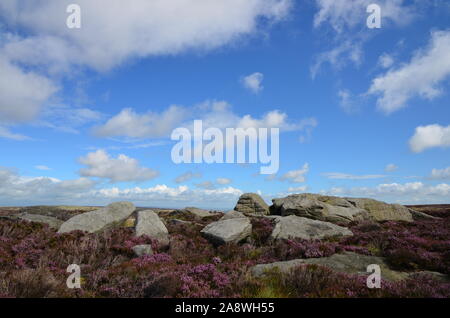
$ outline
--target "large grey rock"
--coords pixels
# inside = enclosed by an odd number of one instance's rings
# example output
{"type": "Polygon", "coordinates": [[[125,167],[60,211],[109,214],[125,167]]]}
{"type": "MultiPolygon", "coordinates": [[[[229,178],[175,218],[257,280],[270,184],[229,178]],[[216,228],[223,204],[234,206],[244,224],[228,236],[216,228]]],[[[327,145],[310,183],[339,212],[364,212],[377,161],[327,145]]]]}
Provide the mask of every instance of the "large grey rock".
{"type": "Polygon", "coordinates": [[[246,217],[243,213],[233,210],[225,213],[224,216],[219,220],[225,220],[237,218],[246,218],[246,217]]]}
{"type": "Polygon", "coordinates": [[[127,219],[135,210],[135,206],[129,202],[118,202],[110,204],[106,207],[93,211],[77,215],[71,218],[62,224],[58,232],[61,233],[65,233],[77,230],[85,231],[91,233],[99,232],[118,225],[127,219]]]}
{"type": "Polygon", "coordinates": [[[135,254],[139,257],[145,255],[152,255],[153,253],[153,251],[151,245],[145,244],[141,245],[137,245],[132,248],[135,254]]]}
{"type": "Polygon", "coordinates": [[[46,224],[51,228],[58,230],[64,222],[64,221],[57,219],[58,218],[43,215],[33,214],[24,213],[16,216],[19,219],[28,221],[33,222],[42,223],[46,224]]]}
{"type": "Polygon", "coordinates": [[[384,258],[380,257],[363,255],[350,252],[345,252],[341,254],[335,254],[329,257],[304,259],[299,259],[288,261],[257,265],[251,268],[252,275],[259,277],[265,275],[266,272],[276,269],[282,273],[288,273],[297,266],[308,264],[313,264],[325,266],[335,271],[351,274],[358,274],[367,276],[371,274],[367,272],[368,265],[375,264],[380,266],[381,272],[381,278],[386,280],[393,281],[405,279],[409,277],[409,274],[404,272],[399,272],[391,270],[386,263],[384,258]]]}
{"type": "Polygon", "coordinates": [[[157,240],[163,248],[169,246],[169,235],[168,231],[166,227],[159,217],[154,211],[150,210],[145,210],[143,211],[139,211],[137,215],[137,222],[136,226],[135,231],[136,236],[146,235],[157,240]]]}
{"type": "Polygon", "coordinates": [[[309,240],[310,239],[322,239],[326,237],[343,236],[352,236],[353,234],[348,228],[339,226],[332,223],[300,217],[293,215],[283,217],[274,217],[275,222],[275,226],[270,237],[275,240],[278,239],[293,239],[297,238],[309,240]]]}
{"type": "Polygon", "coordinates": [[[241,195],[234,209],[235,210],[242,213],[253,213],[265,215],[269,215],[269,207],[263,199],[258,194],[254,193],[246,193],[241,195]]]}
{"type": "Polygon", "coordinates": [[[345,198],[315,194],[295,194],[284,198],[277,199],[273,199],[273,204],[270,208],[271,214],[284,216],[293,215],[331,222],[339,222],[348,223],[352,221],[368,220],[383,221],[387,220],[404,221],[412,221],[412,216],[406,207],[396,204],[389,204],[371,199],[349,198],[345,198]]]}
{"type": "Polygon", "coordinates": [[[401,221],[412,222],[413,218],[408,208],[402,205],[398,204],[390,204],[372,199],[364,198],[344,198],[349,202],[357,207],[368,211],[369,215],[372,220],[379,221],[401,221]]]}
{"type": "Polygon", "coordinates": [[[193,207],[186,207],[183,211],[194,215],[195,216],[199,218],[202,218],[211,216],[216,215],[210,211],[193,207]]]}
{"type": "Polygon", "coordinates": [[[204,228],[201,232],[203,236],[215,244],[222,244],[226,243],[231,242],[237,243],[245,239],[251,235],[252,227],[250,220],[247,218],[233,218],[226,220],[220,220],[216,222],[211,223],[204,228]]]}

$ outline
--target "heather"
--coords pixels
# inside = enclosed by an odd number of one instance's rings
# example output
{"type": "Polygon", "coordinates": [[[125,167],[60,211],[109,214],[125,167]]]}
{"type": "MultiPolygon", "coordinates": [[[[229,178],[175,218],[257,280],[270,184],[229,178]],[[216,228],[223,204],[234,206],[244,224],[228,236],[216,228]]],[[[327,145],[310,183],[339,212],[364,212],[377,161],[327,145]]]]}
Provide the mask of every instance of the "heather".
{"type": "Polygon", "coordinates": [[[135,237],[132,229],[120,227],[108,230],[98,234],[89,234],[81,231],[59,234],[45,225],[24,221],[1,219],[0,224],[0,297],[7,297],[450,297],[450,285],[424,273],[418,273],[405,280],[397,282],[382,281],[382,289],[367,289],[364,276],[337,273],[328,268],[315,265],[300,266],[287,274],[274,272],[258,279],[249,275],[249,268],[257,264],[296,259],[326,257],[344,251],[350,251],[361,254],[383,256],[394,269],[407,272],[434,271],[450,274],[450,217],[434,220],[420,220],[412,223],[398,222],[353,222],[349,227],[355,236],[344,238],[331,238],[323,240],[281,240],[271,241],[269,238],[274,226],[273,220],[261,217],[252,218],[253,233],[246,242],[215,246],[201,235],[200,230],[208,223],[217,220],[219,216],[201,219],[171,214],[163,215],[170,234],[171,243],[169,248],[163,249],[150,237],[135,237]],[[69,264],[81,265],[82,289],[67,289],[66,282],[68,275],[66,269],[69,264]],[[138,244],[151,244],[154,254],[136,257],[131,248],[138,244]],[[174,218],[192,222],[182,224],[169,222],[174,218]]]}

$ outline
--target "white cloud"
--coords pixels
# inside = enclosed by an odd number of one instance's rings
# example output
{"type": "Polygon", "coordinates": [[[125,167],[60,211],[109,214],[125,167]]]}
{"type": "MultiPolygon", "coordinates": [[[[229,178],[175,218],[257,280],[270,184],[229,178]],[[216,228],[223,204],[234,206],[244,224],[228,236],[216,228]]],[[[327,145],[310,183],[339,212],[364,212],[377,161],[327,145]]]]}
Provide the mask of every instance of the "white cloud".
{"type": "Polygon", "coordinates": [[[44,165],[37,165],[36,164],[35,169],[40,170],[47,171],[52,169],[44,165]]]}
{"type": "Polygon", "coordinates": [[[436,124],[432,124],[434,125],[420,126],[415,129],[415,134],[410,138],[409,143],[410,148],[413,152],[418,153],[428,149],[438,147],[445,148],[450,147],[450,125],[446,127],[436,124]]]}
{"type": "Polygon", "coordinates": [[[114,116],[104,124],[94,129],[94,133],[98,136],[103,137],[157,138],[163,137],[168,138],[173,130],[178,127],[192,128],[193,120],[202,120],[204,129],[211,127],[215,127],[220,129],[231,128],[280,128],[281,131],[299,131],[303,130],[311,132],[312,128],[317,124],[317,119],[311,118],[297,122],[288,121],[288,115],[277,110],[273,110],[265,114],[259,118],[255,118],[250,115],[239,116],[232,111],[230,104],[225,101],[206,101],[192,107],[178,106],[172,105],[165,110],[159,113],[151,112],[139,114],[130,109],[124,109],[118,115],[114,116]]]}
{"type": "Polygon", "coordinates": [[[350,174],[333,172],[334,173],[324,173],[323,175],[327,177],[329,179],[348,180],[360,180],[377,179],[386,177],[386,175],[354,175],[350,174]]]}
{"type": "Polygon", "coordinates": [[[66,70],[71,65],[86,65],[97,70],[107,70],[129,59],[149,56],[178,54],[190,50],[211,50],[238,40],[261,30],[263,18],[270,23],[282,20],[288,13],[291,6],[291,0],[230,0],[225,2],[220,0],[174,0],[169,3],[164,0],[134,0],[132,6],[124,6],[122,0],[77,0],[82,10],[82,28],[75,30],[64,27],[66,7],[72,0],[54,1],[9,0],[0,2],[0,14],[8,24],[17,26],[31,31],[32,36],[13,40],[14,49],[8,50],[15,53],[14,59],[24,62],[45,65],[54,70],[66,70]]]}
{"type": "MultiPolygon", "coordinates": [[[[235,43],[242,39],[265,31],[274,23],[279,22],[287,16],[292,5],[292,0],[231,0],[226,2],[219,0],[174,0],[169,3],[164,0],[134,0],[132,6],[124,6],[122,0],[78,0],[77,4],[82,8],[82,29],[68,29],[64,24],[67,16],[66,7],[74,1],[69,0],[53,1],[19,0],[6,0],[0,2],[0,18],[2,26],[0,33],[0,67],[2,74],[0,81],[0,124],[34,120],[48,104],[58,90],[57,82],[67,78],[72,80],[75,76],[89,69],[102,72],[136,59],[154,56],[180,54],[194,50],[204,52],[235,43]]],[[[44,122],[45,126],[77,133],[76,127],[66,127],[50,120],[44,122]]],[[[9,133],[3,128],[3,136],[12,139],[21,139],[20,135],[9,133]]],[[[107,128],[113,129],[115,125],[111,123],[107,128]]],[[[109,134],[110,129],[99,133],[109,134]]],[[[163,133],[156,128],[153,133],[163,133]]]]}
{"type": "Polygon", "coordinates": [[[282,181],[289,181],[293,183],[302,183],[306,180],[305,176],[309,171],[309,164],[305,163],[301,169],[297,170],[293,170],[288,172],[284,174],[281,178],[282,181]]]}
{"type": "Polygon", "coordinates": [[[309,141],[310,141],[312,134],[313,129],[317,127],[318,126],[318,122],[316,118],[310,117],[312,118],[307,118],[303,119],[300,121],[298,129],[305,132],[305,134],[300,136],[299,139],[300,143],[305,143],[309,141]]]}
{"type": "Polygon", "coordinates": [[[390,68],[394,63],[394,59],[391,55],[384,53],[379,57],[378,63],[381,67],[386,68],[390,68]]]}
{"type": "Polygon", "coordinates": [[[386,165],[385,170],[384,168],[385,172],[393,172],[397,170],[398,170],[399,167],[396,165],[391,163],[391,164],[386,165]]]}
{"type": "Polygon", "coordinates": [[[0,201],[3,204],[8,204],[13,203],[21,205],[31,200],[36,199],[36,204],[41,198],[46,198],[50,204],[51,200],[56,203],[60,198],[71,198],[76,205],[76,197],[78,193],[91,189],[95,184],[95,182],[86,178],[82,178],[74,180],[68,180],[62,181],[54,178],[44,177],[27,177],[21,176],[12,170],[0,167],[0,201]]]}
{"type": "Polygon", "coordinates": [[[202,182],[194,185],[198,188],[204,189],[207,190],[213,190],[215,189],[215,185],[210,181],[206,181],[202,182]]]}
{"type": "Polygon", "coordinates": [[[248,89],[255,94],[256,94],[260,93],[263,89],[262,82],[265,76],[261,73],[257,72],[246,76],[241,80],[244,87],[248,89]]]}
{"type": "Polygon", "coordinates": [[[308,188],[307,186],[303,186],[299,187],[289,187],[288,190],[289,193],[299,193],[306,192],[308,188]]]}
{"type": "Polygon", "coordinates": [[[431,173],[431,179],[443,180],[447,180],[450,179],[450,167],[446,167],[448,168],[440,169],[433,169],[431,173]]]}
{"type": "Polygon", "coordinates": [[[176,183],[183,183],[191,180],[195,178],[201,178],[202,176],[202,174],[200,173],[196,173],[189,171],[177,177],[175,180],[176,183]]]}
{"type": "Polygon", "coordinates": [[[112,202],[126,200],[134,202],[137,206],[157,206],[171,208],[181,208],[187,206],[195,206],[207,208],[231,209],[243,191],[232,187],[227,187],[213,190],[191,189],[186,186],[170,187],[166,185],[157,185],[145,188],[141,187],[127,188],[122,189],[117,187],[107,188],[95,188],[97,183],[87,178],[62,181],[54,178],[44,177],[24,177],[11,170],[0,167],[0,205],[7,205],[18,206],[44,204],[49,205],[105,205],[112,202]]]}
{"type": "Polygon", "coordinates": [[[97,127],[94,131],[95,134],[100,137],[107,137],[124,136],[134,138],[152,137],[153,138],[165,137],[169,135],[175,127],[181,124],[182,120],[186,117],[187,113],[185,109],[178,106],[172,105],[166,110],[160,113],[150,112],[143,114],[138,114],[129,108],[124,109],[117,115],[108,120],[104,125],[97,127]]]}
{"type": "Polygon", "coordinates": [[[362,102],[361,98],[363,98],[361,96],[357,96],[353,95],[350,91],[345,89],[342,89],[338,91],[338,96],[340,100],[339,102],[339,106],[340,106],[342,110],[348,114],[352,114],[356,113],[360,110],[362,102]]]}
{"type": "MultiPolygon", "coordinates": [[[[314,26],[317,27],[327,23],[338,33],[357,27],[366,27],[365,23],[368,16],[366,10],[368,5],[375,2],[372,0],[316,0],[316,4],[320,11],[314,16],[314,26]]],[[[413,7],[405,5],[407,1],[399,0],[379,0],[375,3],[381,7],[382,20],[383,25],[387,22],[402,25],[409,23],[414,17],[413,7]]]]}
{"type": "Polygon", "coordinates": [[[30,139],[30,138],[24,135],[11,132],[8,128],[0,126],[0,138],[4,138],[14,140],[21,141],[30,139]]]}
{"type": "Polygon", "coordinates": [[[396,69],[391,69],[386,73],[374,79],[368,93],[374,95],[379,95],[377,102],[378,108],[387,114],[391,113],[407,106],[407,102],[411,99],[416,96],[430,100],[439,96],[442,92],[439,84],[450,77],[450,43],[450,31],[435,31],[431,33],[431,39],[427,48],[417,51],[409,63],[403,65],[396,69]]]}
{"type": "Polygon", "coordinates": [[[108,179],[112,182],[143,181],[153,179],[159,175],[157,171],[140,166],[138,161],[123,154],[120,154],[116,159],[111,157],[103,150],[97,150],[99,151],[88,153],[86,156],[79,159],[80,163],[88,167],[80,169],[80,175],[87,177],[95,177],[108,179]]]}
{"type": "Polygon", "coordinates": [[[42,112],[42,119],[37,121],[36,125],[41,126],[48,127],[62,132],[79,134],[79,127],[100,121],[105,116],[102,113],[85,107],[70,107],[66,105],[48,105],[42,112]]]}
{"type": "Polygon", "coordinates": [[[420,182],[410,182],[412,183],[400,184],[396,183],[386,184],[381,184],[374,187],[357,187],[349,188],[339,187],[328,190],[321,191],[322,194],[330,195],[356,197],[368,197],[389,202],[408,204],[415,204],[426,203],[430,204],[437,203],[448,203],[448,199],[450,195],[450,185],[445,183],[436,185],[427,185],[420,182]]]}
{"type": "Polygon", "coordinates": [[[216,181],[217,184],[223,185],[227,185],[232,183],[232,180],[228,178],[217,178],[216,181]]]}
{"type": "Polygon", "coordinates": [[[339,70],[346,66],[348,63],[352,63],[357,66],[361,64],[363,57],[362,45],[359,42],[346,41],[333,48],[331,50],[320,53],[315,60],[315,62],[312,66],[310,70],[311,75],[314,80],[319,72],[319,71],[323,64],[328,63],[335,69],[339,70]]]}
{"type": "Polygon", "coordinates": [[[47,78],[39,75],[31,71],[24,71],[18,67],[12,64],[0,55],[0,68],[1,72],[0,81],[0,123],[11,123],[28,121],[36,118],[44,105],[44,102],[57,91],[56,85],[47,78]]]}

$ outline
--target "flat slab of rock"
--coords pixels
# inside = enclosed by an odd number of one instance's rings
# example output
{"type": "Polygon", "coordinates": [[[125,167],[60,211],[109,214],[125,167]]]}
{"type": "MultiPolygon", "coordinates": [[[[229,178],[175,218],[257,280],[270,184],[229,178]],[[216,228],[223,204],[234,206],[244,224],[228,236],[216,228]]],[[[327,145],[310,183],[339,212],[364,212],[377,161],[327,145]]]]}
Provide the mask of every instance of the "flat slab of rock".
{"type": "Polygon", "coordinates": [[[432,216],[423,212],[418,211],[411,209],[409,209],[409,211],[411,214],[414,220],[437,220],[442,218],[432,216]]]}
{"type": "Polygon", "coordinates": [[[298,266],[306,264],[313,264],[325,266],[335,271],[350,274],[356,274],[368,276],[372,273],[367,273],[367,266],[373,264],[379,265],[381,270],[381,278],[390,281],[402,280],[408,278],[409,274],[404,272],[399,272],[389,269],[384,259],[380,257],[363,255],[350,252],[345,252],[341,254],[335,254],[329,257],[304,259],[299,259],[288,261],[257,265],[251,268],[252,275],[259,277],[264,275],[268,271],[275,269],[279,270],[282,273],[287,273],[298,266]]]}
{"type": "Polygon", "coordinates": [[[262,198],[262,197],[255,193],[246,193],[241,195],[234,209],[235,210],[242,213],[252,213],[256,214],[269,215],[269,207],[266,203],[262,198]]]}
{"type": "Polygon", "coordinates": [[[163,247],[167,247],[169,244],[169,234],[167,228],[159,217],[154,211],[150,210],[146,210],[137,212],[137,221],[135,231],[136,236],[146,235],[157,240],[163,247]]]}
{"type": "Polygon", "coordinates": [[[19,219],[28,221],[33,222],[42,223],[46,224],[51,228],[58,230],[64,222],[64,221],[58,219],[54,217],[46,216],[42,215],[34,214],[23,213],[16,216],[19,219]]]}
{"type": "Polygon", "coordinates": [[[65,233],[77,230],[93,233],[99,232],[118,225],[127,219],[135,210],[135,206],[130,202],[117,202],[111,204],[106,207],[93,211],[77,215],[71,218],[62,224],[58,232],[59,233],[65,233]]]}
{"type": "Polygon", "coordinates": [[[213,212],[206,210],[193,207],[186,207],[183,211],[194,215],[197,217],[202,218],[211,216],[215,215],[213,212]]]}
{"type": "Polygon", "coordinates": [[[275,226],[270,237],[275,240],[278,239],[293,239],[298,238],[307,240],[314,239],[322,239],[326,237],[343,236],[352,236],[353,234],[348,228],[336,225],[332,223],[300,217],[293,215],[289,216],[283,217],[274,217],[275,222],[275,226]]]}
{"type": "Polygon", "coordinates": [[[233,210],[226,212],[222,218],[219,219],[221,220],[225,220],[237,218],[246,218],[246,217],[243,213],[233,210]]]}
{"type": "Polygon", "coordinates": [[[139,257],[145,255],[152,255],[153,253],[153,251],[151,245],[145,244],[141,245],[137,245],[132,248],[135,254],[139,257]]]}
{"type": "Polygon", "coordinates": [[[215,244],[222,244],[230,242],[237,243],[245,239],[251,235],[252,227],[250,219],[246,218],[233,218],[226,220],[220,220],[216,222],[211,223],[204,228],[201,232],[204,237],[210,241],[215,244]]]}
{"type": "Polygon", "coordinates": [[[394,221],[406,221],[410,222],[413,220],[408,208],[397,204],[389,204],[371,199],[357,198],[345,198],[306,193],[304,194],[296,194],[283,198],[277,199],[273,199],[273,204],[270,208],[271,214],[284,216],[293,215],[331,222],[339,222],[348,223],[352,221],[370,220],[379,221],[393,220],[394,221]]]}

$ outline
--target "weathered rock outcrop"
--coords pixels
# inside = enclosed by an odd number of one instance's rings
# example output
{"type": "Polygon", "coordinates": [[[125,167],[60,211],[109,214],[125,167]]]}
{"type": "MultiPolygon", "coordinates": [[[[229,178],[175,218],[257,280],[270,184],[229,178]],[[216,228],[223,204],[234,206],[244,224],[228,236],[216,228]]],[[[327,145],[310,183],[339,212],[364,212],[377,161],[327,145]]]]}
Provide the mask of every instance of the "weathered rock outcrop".
{"type": "Polygon", "coordinates": [[[234,209],[235,210],[242,213],[247,213],[267,215],[269,214],[269,207],[263,199],[258,194],[252,193],[246,193],[241,195],[234,209]]]}
{"type": "Polygon", "coordinates": [[[118,225],[129,217],[135,211],[135,206],[129,202],[118,202],[110,204],[106,207],[90,212],[77,215],[71,218],[62,224],[58,232],[61,233],[65,233],[77,230],[85,231],[91,233],[99,232],[118,225]]]}
{"type": "Polygon", "coordinates": [[[412,222],[413,220],[410,210],[406,207],[399,204],[390,204],[372,199],[364,198],[344,198],[349,202],[357,207],[368,211],[369,215],[372,220],[379,221],[403,221],[412,222]]]}
{"type": "Polygon", "coordinates": [[[24,213],[16,216],[16,218],[32,222],[42,223],[46,224],[51,228],[58,230],[64,222],[64,221],[57,219],[58,218],[43,215],[33,214],[24,213]]]}
{"type": "Polygon", "coordinates": [[[275,221],[275,226],[271,235],[271,239],[293,239],[297,238],[304,239],[322,239],[326,237],[343,236],[352,236],[353,234],[348,228],[339,226],[332,223],[300,217],[293,215],[283,217],[273,217],[275,221]]]}
{"type": "Polygon", "coordinates": [[[137,221],[135,231],[136,236],[146,235],[157,240],[163,248],[169,246],[169,234],[167,229],[165,225],[154,211],[150,210],[145,210],[143,211],[139,211],[137,215],[137,221]]]}
{"type": "Polygon", "coordinates": [[[203,236],[213,243],[218,245],[230,242],[238,243],[238,242],[242,241],[251,235],[252,227],[250,219],[246,218],[233,218],[226,220],[220,220],[216,222],[211,223],[204,228],[201,232],[203,236]]]}
{"type": "Polygon", "coordinates": [[[345,198],[315,194],[296,194],[283,198],[277,199],[273,199],[273,204],[270,208],[271,214],[284,216],[293,215],[331,222],[340,222],[347,223],[352,221],[365,220],[385,221],[385,220],[408,221],[412,221],[412,216],[407,207],[396,204],[389,204],[371,199],[349,198],[345,198]]]}
{"type": "Polygon", "coordinates": [[[275,269],[279,270],[282,273],[287,273],[298,266],[306,264],[314,264],[328,267],[338,272],[342,272],[350,274],[358,274],[367,276],[371,274],[367,272],[367,266],[373,264],[379,265],[381,270],[381,278],[390,281],[394,281],[408,278],[408,273],[393,271],[387,265],[383,257],[369,256],[349,252],[345,252],[341,254],[335,254],[329,257],[304,259],[299,259],[288,261],[257,265],[251,268],[251,274],[257,277],[262,276],[268,271],[275,269]]]}
{"type": "Polygon", "coordinates": [[[225,215],[219,220],[225,220],[237,218],[244,218],[246,217],[243,213],[233,210],[225,213],[225,215]]]}

